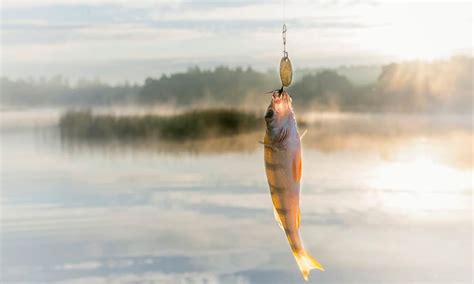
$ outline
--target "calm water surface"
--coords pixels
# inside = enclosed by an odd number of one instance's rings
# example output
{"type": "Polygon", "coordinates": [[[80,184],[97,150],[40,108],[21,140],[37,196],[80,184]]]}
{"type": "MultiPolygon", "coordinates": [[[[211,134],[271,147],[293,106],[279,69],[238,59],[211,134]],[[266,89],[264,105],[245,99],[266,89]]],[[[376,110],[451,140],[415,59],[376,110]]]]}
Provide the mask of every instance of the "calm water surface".
{"type": "MultiPolygon", "coordinates": [[[[2,125],[1,136],[1,283],[17,282],[106,283],[304,283],[283,234],[275,222],[263,167],[262,150],[256,141],[261,140],[261,132],[230,139],[218,139],[197,143],[164,143],[148,141],[126,145],[116,142],[62,141],[54,124],[41,123],[41,127],[2,125]]],[[[304,142],[301,212],[302,221],[301,232],[306,247],[326,268],[325,273],[313,270],[309,283],[472,283],[472,131],[469,117],[399,117],[397,116],[362,116],[315,117],[304,142]]]]}

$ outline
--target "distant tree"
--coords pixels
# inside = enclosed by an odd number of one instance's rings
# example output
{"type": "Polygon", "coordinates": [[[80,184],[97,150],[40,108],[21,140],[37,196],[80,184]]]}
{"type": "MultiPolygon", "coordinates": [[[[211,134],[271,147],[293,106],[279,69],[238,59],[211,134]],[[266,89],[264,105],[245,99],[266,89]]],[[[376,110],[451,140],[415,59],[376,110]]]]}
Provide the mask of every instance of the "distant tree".
{"type": "MultiPolygon", "coordinates": [[[[306,69],[299,79],[295,80],[288,90],[293,97],[293,103],[300,110],[378,111],[416,112],[445,111],[450,112],[456,111],[472,112],[473,74],[473,58],[460,56],[445,60],[440,60],[429,62],[415,61],[388,65],[381,67],[380,75],[375,82],[371,82],[376,71],[375,67],[349,67],[330,70],[314,69],[306,69]],[[342,72],[359,79],[356,83],[347,78],[342,72]],[[358,70],[366,72],[360,76],[355,75],[358,70]]],[[[281,85],[276,71],[259,72],[251,68],[232,68],[220,66],[212,70],[203,70],[196,66],[184,72],[167,75],[163,75],[159,78],[145,78],[143,85],[125,83],[113,86],[104,83],[97,79],[79,79],[73,86],[65,77],[57,76],[49,79],[43,78],[37,80],[33,78],[14,80],[4,77],[0,79],[1,86],[0,101],[1,105],[26,105],[30,106],[53,105],[90,106],[132,103],[143,104],[167,104],[188,107],[192,106],[215,107],[240,107],[261,109],[261,106],[268,104],[269,98],[264,93],[277,88],[281,85]]]]}
{"type": "Polygon", "coordinates": [[[182,105],[201,104],[238,104],[244,100],[249,96],[264,92],[264,90],[277,86],[275,78],[248,68],[245,71],[241,68],[231,69],[227,67],[221,66],[211,71],[207,70],[202,71],[197,67],[190,68],[184,73],[178,73],[156,79],[146,78],[144,86],[139,95],[139,101],[147,103],[172,103],[182,105]]]}
{"type": "Polygon", "coordinates": [[[301,80],[293,84],[290,90],[294,95],[296,99],[294,101],[302,107],[312,105],[318,108],[345,108],[348,102],[355,92],[355,88],[349,80],[345,77],[340,75],[334,71],[329,70],[325,70],[316,74],[304,76],[301,80]]]}

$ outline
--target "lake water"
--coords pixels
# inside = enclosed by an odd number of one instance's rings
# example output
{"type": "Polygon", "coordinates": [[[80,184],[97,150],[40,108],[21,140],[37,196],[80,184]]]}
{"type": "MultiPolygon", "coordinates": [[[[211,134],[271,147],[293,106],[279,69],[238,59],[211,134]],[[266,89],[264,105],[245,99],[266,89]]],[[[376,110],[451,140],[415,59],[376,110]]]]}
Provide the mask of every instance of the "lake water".
{"type": "MultiPolygon", "coordinates": [[[[122,283],[304,283],[283,233],[274,220],[263,164],[262,149],[258,142],[264,132],[202,142],[164,143],[148,141],[126,144],[116,141],[104,143],[62,140],[55,125],[55,115],[42,120],[31,115],[3,112],[1,138],[1,282],[122,283]],[[14,122],[25,116],[21,123],[14,122]]],[[[309,283],[472,283],[472,146],[473,139],[471,118],[458,116],[350,115],[308,115],[312,122],[304,139],[301,211],[301,233],[305,246],[325,266],[326,272],[312,271],[309,283]]]]}

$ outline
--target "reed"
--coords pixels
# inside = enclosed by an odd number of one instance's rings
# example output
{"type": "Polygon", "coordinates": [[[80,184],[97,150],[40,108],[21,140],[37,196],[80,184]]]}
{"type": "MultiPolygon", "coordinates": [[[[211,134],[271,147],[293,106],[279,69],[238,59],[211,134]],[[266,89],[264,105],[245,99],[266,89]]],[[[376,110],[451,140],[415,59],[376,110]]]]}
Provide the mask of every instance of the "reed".
{"type": "Polygon", "coordinates": [[[236,135],[253,131],[257,129],[263,129],[264,125],[263,118],[254,113],[233,109],[207,109],[205,110],[194,110],[183,113],[170,116],[153,115],[135,116],[127,116],[104,114],[94,114],[90,111],[69,111],[61,116],[59,124],[60,132],[63,137],[78,138],[103,139],[117,139],[158,138],[170,140],[189,139],[200,139],[212,137],[236,135]]]}

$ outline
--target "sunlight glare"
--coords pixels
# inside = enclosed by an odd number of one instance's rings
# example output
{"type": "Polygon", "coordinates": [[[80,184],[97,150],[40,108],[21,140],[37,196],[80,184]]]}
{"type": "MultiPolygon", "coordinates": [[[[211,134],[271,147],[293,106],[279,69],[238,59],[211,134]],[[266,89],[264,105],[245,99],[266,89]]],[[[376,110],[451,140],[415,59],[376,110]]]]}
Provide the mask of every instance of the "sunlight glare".
{"type": "Polygon", "coordinates": [[[431,146],[423,141],[416,141],[415,143],[408,145],[401,150],[395,160],[386,162],[387,163],[374,169],[373,175],[369,185],[373,188],[381,190],[380,195],[382,202],[385,207],[402,209],[410,211],[445,209],[453,210],[458,209],[462,209],[467,205],[465,195],[472,187],[471,180],[472,170],[464,170],[456,169],[444,164],[438,159],[436,154],[431,146]]]}

